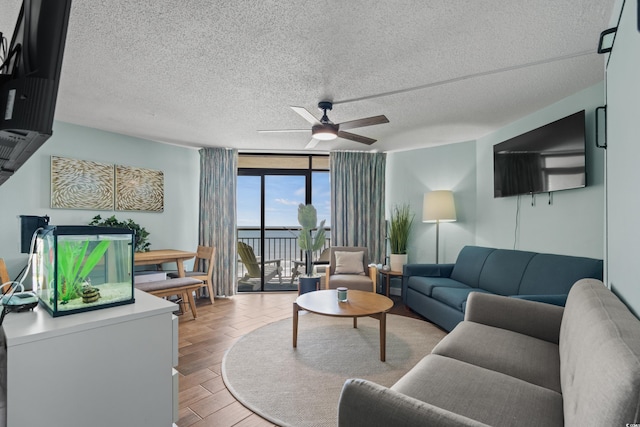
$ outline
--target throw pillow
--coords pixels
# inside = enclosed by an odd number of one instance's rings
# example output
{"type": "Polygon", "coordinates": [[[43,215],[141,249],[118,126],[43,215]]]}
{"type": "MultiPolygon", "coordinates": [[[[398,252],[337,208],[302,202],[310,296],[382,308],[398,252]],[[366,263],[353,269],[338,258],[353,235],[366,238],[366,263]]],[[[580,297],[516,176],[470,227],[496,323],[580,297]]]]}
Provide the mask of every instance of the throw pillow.
{"type": "Polygon", "coordinates": [[[363,259],[364,253],[363,251],[348,252],[344,252],[336,251],[335,254],[336,265],[335,268],[335,274],[357,274],[364,275],[363,259]]]}

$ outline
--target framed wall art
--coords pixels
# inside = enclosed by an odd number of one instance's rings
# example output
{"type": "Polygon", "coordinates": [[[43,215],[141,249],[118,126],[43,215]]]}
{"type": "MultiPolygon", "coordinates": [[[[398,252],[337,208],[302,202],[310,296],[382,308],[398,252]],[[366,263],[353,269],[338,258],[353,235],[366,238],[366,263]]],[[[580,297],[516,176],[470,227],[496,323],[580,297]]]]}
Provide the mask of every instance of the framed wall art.
{"type": "Polygon", "coordinates": [[[98,210],[114,210],[114,165],[90,161],[51,156],[51,208],[85,209],[98,210]]]}
{"type": "Polygon", "coordinates": [[[164,176],[162,171],[126,166],[116,165],[115,170],[115,209],[122,211],[141,211],[162,212],[164,207],[164,176]]]}

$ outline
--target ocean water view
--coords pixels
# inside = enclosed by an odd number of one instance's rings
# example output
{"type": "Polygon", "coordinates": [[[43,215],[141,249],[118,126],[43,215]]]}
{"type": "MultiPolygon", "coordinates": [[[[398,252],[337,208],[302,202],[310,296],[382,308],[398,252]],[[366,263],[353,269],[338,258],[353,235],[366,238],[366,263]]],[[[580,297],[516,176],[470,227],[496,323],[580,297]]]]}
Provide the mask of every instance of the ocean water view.
{"type": "MultiPolygon", "coordinates": [[[[298,235],[300,231],[300,227],[292,228],[278,228],[274,229],[268,228],[265,229],[265,241],[264,245],[265,261],[270,260],[281,260],[281,264],[283,268],[283,275],[290,276],[291,269],[293,268],[292,261],[304,261],[304,253],[300,248],[298,244],[298,235]]],[[[261,256],[263,252],[260,243],[260,228],[238,228],[238,240],[247,244],[253,248],[256,257],[261,256]]],[[[330,246],[330,228],[324,228],[327,236],[323,249],[330,246]]],[[[316,253],[316,257],[320,254],[316,253]]]]}

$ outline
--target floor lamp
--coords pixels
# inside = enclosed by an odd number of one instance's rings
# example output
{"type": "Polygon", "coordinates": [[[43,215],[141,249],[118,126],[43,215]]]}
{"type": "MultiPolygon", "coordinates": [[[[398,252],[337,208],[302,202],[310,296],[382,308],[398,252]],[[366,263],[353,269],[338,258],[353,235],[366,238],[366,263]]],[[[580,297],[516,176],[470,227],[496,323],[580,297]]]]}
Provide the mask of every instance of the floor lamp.
{"type": "Polygon", "coordinates": [[[452,222],[457,220],[454,201],[452,192],[448,190],[438,190],[424,194],[423,205],[423,222],[431,223],[436,222],[436,264],[439,264],[439,222],[452,222]]]}

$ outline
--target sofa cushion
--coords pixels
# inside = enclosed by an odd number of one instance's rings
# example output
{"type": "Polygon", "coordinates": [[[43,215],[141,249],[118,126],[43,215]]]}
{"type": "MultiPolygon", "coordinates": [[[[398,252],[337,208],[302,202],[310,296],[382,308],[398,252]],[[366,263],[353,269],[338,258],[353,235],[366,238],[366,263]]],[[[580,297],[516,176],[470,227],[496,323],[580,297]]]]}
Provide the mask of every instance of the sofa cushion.
{"type": "Polygon", "coordinates": [[[626,425],[640,422],[640,329],[638,320],[614,294],[599,281],[590,279],[584,279],[577,282],[572,288],[569,294],[560,330],[561,383],[565,402],[564,409],[565,423],[570,426],[587,425],[626,425]]]}
{"type": "Polygon", "coordinates": [[[489,248],[473,246],[464,246],[458,256],[450,277],[455,280],[466,284],[472,287],[478,287],[479,277],[487,257],[491,253],[496,250],[493,248],[489,248]]]}
{"type": "Polygon", "coordinates": [[[410,397],[383,386],[364,379],[348,379],[344,385],[340,397],[338,411],[338,427],[359,427],[384,426],[423,427],[427,426],[450,427],[491,427],[486,424],[459,415],[430,404],[410,397]]]}
{"type": "Polygon", "coordinates": [[[510,295],[510,297],[525,300],[537,302],[541,302],[555,305],[563,307],[566,303],[566,301],[568,294],[564,294],[552,295],[510,295]]]}
{"type": "Polygon", "coordinates": [[[337,275],[331,275],[329,282],[329,288],[334,289],[338,287],[346,287],[352,290],[359,290],[373,292],[373,283],[370,277],[365,275],[351,274],[339,274],[337,275]]]}
{"type": "Polygon", "coordinates": [[[469,286],[449,278],[441,277],[432,277],[412,276],[407,279],[408,288],[413,289],[427,296],[431,296],[434,287],[466,288],[469,288],[469,286]]]}
{"type": "Polygon", "coordinates": [[[423,359],[394,385],[390,389],[436,406],[492,426],[563,426],[562,395],[556,392],[495,371],[476,366],[454,359],[437,355],[429,355],[423,359]]]}
{"type": "Polygon", "coordinates": [[[517,294],[525,269],[536,253],[531,252],[512,250],[497,249],[488,256],[483,269],[480,275],[479,283],[479,287],[489,291],[494,294],[505,295],[517,294]]]}
{"type": "Polygon", "coordinates": [[[452,358],[518,378],[533,384],[561,393],[560,380],[560,362],[558,345],[519,333],[473,322],[466,321],[461,323],[450,333],[433,349],[432,353],[452,358]]]}
{"type": "Polygon", "coordinates": [[[364,251],[336,251],[334,254],[336,263],[335,264],[335,269],[334,274],[358,274],[365,275],[363,261],[364,255],[364,251]]]}
{"type": "Polygon", "coordinates": [[[490,293],[482,289],[469,287],[465,288],[438,287],[434,287],[432,291],[432,298],[447,305],[463,312],[468,295],[472,292],[490,293]]]}
{"type": "Polygon", "coordinates": [[[548,254],[536,254],[528,264],[521,281],[517,294],[523,295],[550,294],[567,294],[574,283],[583,278],[593,278],[601,280],[603,273],[603,261],[589,258],[548,254]]]}

